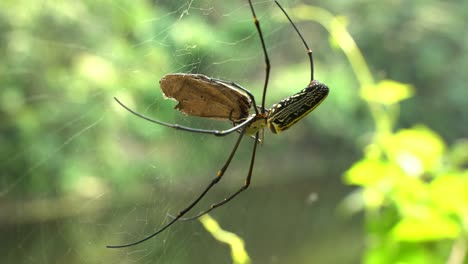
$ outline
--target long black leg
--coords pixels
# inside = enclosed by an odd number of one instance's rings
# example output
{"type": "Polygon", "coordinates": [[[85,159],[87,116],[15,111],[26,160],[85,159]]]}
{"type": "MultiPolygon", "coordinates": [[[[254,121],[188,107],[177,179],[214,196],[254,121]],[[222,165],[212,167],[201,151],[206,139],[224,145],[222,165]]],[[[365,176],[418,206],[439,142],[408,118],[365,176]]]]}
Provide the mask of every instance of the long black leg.
{"type": "Polygon", "coordinates": [[[271,67],[269,57],[266,48],[265,43],[261,29],[259,20],[258,19],[255,13],[251,0],[248,0],[254,20],[254,23],[260,38],[265,60],[265,72],[266,72],[264,85],[263,89],[261,109],[262,113],[266,113],[265,105],[266,93],[268,85],[270,73],[270,69],[271,67]]]}
{"type": "Polygon", "coordinates": [[[248,125],[255,116],[253,115],[247,118],[246,120],[239,124],[229,129],[225,130],[209,130],[193,128],[167,123],[153,119],[138,113],[128,107],[116,98],[114,97],[115,100],[123,107],[128,111],[137,116],[148,121],[164,126],[179,130],[198,133],[211,134],[217,136],[225,136],[231,133],[239,130],[248,125]]]}
{"type": "Polygon", "coordinates": [[[274,0],[277,5],[281,10],[287,18],[299,36],[303,43],[305,47],[309,58],[311,70],[311,81],[315,80],[314,79],[314,66],[313,62],[312,51],[308,46],[304,38],[292,20],[284,9],[279,3],[278,1],[274,0]]]}
{"type": "MultiPolygon", "coordinates": [[[[229,166],[239,146],[242,139],[245,134],[246,128],[243,129],[236,142],[229,156],[224,165],[218,172],[216,177],[212,179],[210,183],[200,195],[188,206],[177,214],[178,215],[168,223],[162,227],[154,233],[138,241],[132,243],[121,245],[112,245],[106,247],[108,248],[121,248],[133,246],[139,244],[148,240],[154,237],[162,232],[168,228],[193,208],[206,194],[214,185],[220,181],[225,172],[229,166]]],[[[252,157],[251,166],[249,172],[249,179],[252,170],[253,164],[253,159],[252,157]]],[[[254,146],[258,145],[257,144],[257,139],[254,146]]],[[[254,149],[254,155],[255,153],[255,147],[254,149]]]]}
{"type": "MultiPolygon", "coordinates": [[[[255,142],[253,148],[250,164],[249,170],[243,186],[237,191],[221,201],[216,203],[212,204],[209,209],[205,210],[194,216],[193,217],[183,218],[178,217],[179,220],[183,220],[183,221],[196,219],[203,215],[208,213],[216,208],[221,206],[232,200],[232,199],[245,190],[249,187],[253,170],[256,153],[257,145],[259,136],[259,132],[257,132],[255,137],[255,142]]],[[[178,218],[176,217],[170,216],[174,219],[178,218]]]]}

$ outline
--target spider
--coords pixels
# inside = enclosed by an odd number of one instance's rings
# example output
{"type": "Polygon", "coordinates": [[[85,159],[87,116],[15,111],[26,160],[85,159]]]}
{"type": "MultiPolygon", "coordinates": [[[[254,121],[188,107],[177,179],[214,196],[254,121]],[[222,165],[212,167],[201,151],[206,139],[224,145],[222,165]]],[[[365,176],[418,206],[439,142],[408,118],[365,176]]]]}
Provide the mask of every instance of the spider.
{"type": "Polygon", "coordinates": [[[305,46],[310,63],[311,81],[303,90],[278,102],[270,108],[265,108],[265,102],[270,72],[270,63],[259,21],[256,15],[252,2],[248,0],[249,5],[262,48],[265,62],[265,77],[261,105],[257,105],[251,92],[236,83],[212,78],[199,74],[168,74],[161,79],[160,85],[165,96],[179,101],[176,109],[188,115],[232,121],[233,127],[224,131],[193,128],[167,123],[147,117],[136,112],[125,105],[116,98],[114,98],[120,105],[133,114],[148,121],[164,126],[180,130],[191,132],[209,134],[217,136],[225,136],[235,132],[240,133],[226,161],[217,174],[205,188],[198,197],[176,215],[171,216],[172,220],[152,234],[136,242],[120,245],[106,246],[110,248],[121,248],[133,246],[149,240],[162,232],[179,220],[188,220],[195,219],[227,203],[249,187],[251,180],[258,142],[260,142],[260,131],[267,127],[272,133],[277,134],[289,128],[317,107],[328,95],[330,88],[314,79],[314,69],[312,53],[304,38],[283,7],[275,0],[274,1],[284,14],[305,46]],[[254,138],[249,168],[245,181],[241,188],[224,199],[211,205],[208,209],[188,218],[183,218],[208,192],[211,188],[219,182],[228,168],[238,148],[242,139],[246,135],[254,138]]]}

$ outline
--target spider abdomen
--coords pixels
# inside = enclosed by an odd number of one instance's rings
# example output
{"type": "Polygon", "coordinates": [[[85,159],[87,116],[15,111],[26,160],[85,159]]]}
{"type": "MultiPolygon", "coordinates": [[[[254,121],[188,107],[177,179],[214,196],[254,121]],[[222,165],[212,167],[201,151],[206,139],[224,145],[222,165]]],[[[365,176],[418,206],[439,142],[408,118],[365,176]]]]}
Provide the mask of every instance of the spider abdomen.
{"type": "Polygon", "coordinates": [[[289,128],[317,107],[327,96],[329,92],[329,89],[326,85],[314,80],[309,85],[309,86],[297,93],[282,100],[271,107],[268,113],[267,124],[270,130],[274,133],[279,133],[289,128]]]}

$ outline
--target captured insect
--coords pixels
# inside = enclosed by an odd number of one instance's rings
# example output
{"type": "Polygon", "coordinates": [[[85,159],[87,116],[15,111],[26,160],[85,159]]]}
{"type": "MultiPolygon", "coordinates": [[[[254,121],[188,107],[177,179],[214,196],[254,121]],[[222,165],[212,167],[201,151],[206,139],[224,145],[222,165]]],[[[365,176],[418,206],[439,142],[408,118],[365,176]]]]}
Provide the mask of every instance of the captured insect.
{"type": "Polygon", "coordinates": [[[249,4],[263,51],[265,63],[265,77],[261,105],[257,105],[254,97],[251,92],[236,83],[212,78],[199,74],[169,74],[160,79],[160,86],[165,96],[174,99],[179,102],[175,108],[187,115],[231,121],[234,127],[226,130],[208,130],[183,126],[176,124],[172,124],[152,119],[136,112],[125,105],[116,98],[114,98],[120,105],[133,114],[148,121],[164,126],[180,130],[191,132],[209,134],[217,136],[225,136],[237,131],[239,135],[226,161],[216,175],[198,197],[176,215],[172,216],[172,220],[152,234],[136,242],[120,245],[106,246],[110,248],[123,248],[139,244],[159,234],[179,220],[188,220],[195,219],[227,203],[249,187],[255,160],[257,146],[260,140],[260,131],[267,127],[272,133],[277,134],[289,128],[317,107],[328,95],[330,88],[314,79],[314,67],[312,53],[304,38],[283,7],[275,0],[274,1],[284,14],[305,46],[310,63],[311,81],[303,90],[278,102],[270,108],[265,108],[265,102],[270,72],[270,65],[269,58],[261,28],[251,1],[249,0],[249,4]],[[224,199],[211,205],[208,209],[188,218],[182,218],[187,213],[207,194],[209,190],[221,180],[235,154],[242,139],[246,135],[254,138],[249,168],[245,181],[241,188],[224,199]]]}

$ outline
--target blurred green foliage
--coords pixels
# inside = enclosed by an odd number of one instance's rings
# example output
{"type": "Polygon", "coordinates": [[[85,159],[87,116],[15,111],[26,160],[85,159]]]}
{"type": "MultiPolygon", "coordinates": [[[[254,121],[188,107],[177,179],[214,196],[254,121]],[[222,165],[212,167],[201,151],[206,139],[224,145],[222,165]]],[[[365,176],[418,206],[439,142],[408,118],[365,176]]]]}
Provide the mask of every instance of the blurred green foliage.
{"type": "Polygon", "coordinates": [[[366,227],[368,239],[368,250],[365,256],[365,263],[465,263],[463,258],[451,261],[457,255],[466,255],[465,245],[467,216],[468,196],[465,190],[468,188],[468,170],[464,167],[468,162],[466,154],[460,155],[460,148],[466,153],[467,146],[466,142],[457,143],[452,149],[447,150],[444,141],[434,132],[423,126],[416,126],[409,129],[403,129],[387,135],[375,134],[376,140],[365,147],[365,157],[353,165],[346,173],[346,182],[363,187],[359,191],[362,196],[366,215],[366,227]]]}
{"type": "Polygon", "coordinates": [[[414,92],[412,86],[389,80],[385,80],[375,83],[360,51],[341,23],[325,11],[318,8],[313,8],[308,11],[322,14],[323,19],[317,21],[328,28],[337,45],[344,51],[361,83],[361,96],[368,104],[376,125],[376,129],[371,141],[365,148],[365,156],[347,171],[345,179],[347,183],[363,187],[357,191],[362,195],[362,205],[366,214],[365,222],[368,241],[363,263],[465,263],[468,215],[468,168],[468,146],[466,140],[457,143],[452,149],[448,150],[445,142],[438,134],[422,125],[394,131],[395,124],[398,120],[399,103],[411,97],[414,92]]]}
{"type": "MultiPolygon", "coordinates": [[[[226,263],[231,261],[230,253],[196,224],[182,223],[152,242],[128,251],[108,251],[104,246],[111,242],[141,238],[158,227],[168,211],[173,212],[185,205],[215,174],[233,143],[233,138],[216,139],[161,128],[132,116],[113,102],[114,95],[143,114],[165,121],[206,128],[224,128],[230,125],[184,117],[172,109],[175,103],[162,99],[157,80],[167,73],[192,72],[237,82],[260,97],[264,74],[263,55],[246,1],[152,1],[142,0],[96,1],[5,1],[0,2],[0,180],[0,226],[3,244],[0,253],[5,263],[107,263],[111,262],[226,263]]],[[[363,250],[366,263],[442,263],[466,251],[466,164],[468,149],[466,141],[468,117],[463,113],[468,100],[465,96],[468,37],[463,32],[467,23],[468,3],[464,1],[349,1],[303,2],[294,0],[281,2],[297,23],[314,52],[317,79],[331,87],[330,97],[307,118],[279,138],[268,135],[259,151],[251,191],[215,214],[222,226],[241,236],[253,263],[358,263],[363,250]],[[362,200],[351,205],[365,209],[366,236],[359,230],[360,220],[343,222],[333,209],[351,191],[342,186],[339,175],[349,168],[345,181],[362,187],[362,200]],[[365,157],[353,165],[363,147],[365,157]],[[356,53],[356,40],[362,52],[356,53]]],[[[269,2],[255,2],[272,64],[272,74],[267,99],[269,105],[302,89],[308,82],[308,63],[301,43],[276,6],[269,2]]],[[[209,198],[207,204],[222,197],[242,183],[251,145],[246,139],[219,191],[209,198]]]]}

